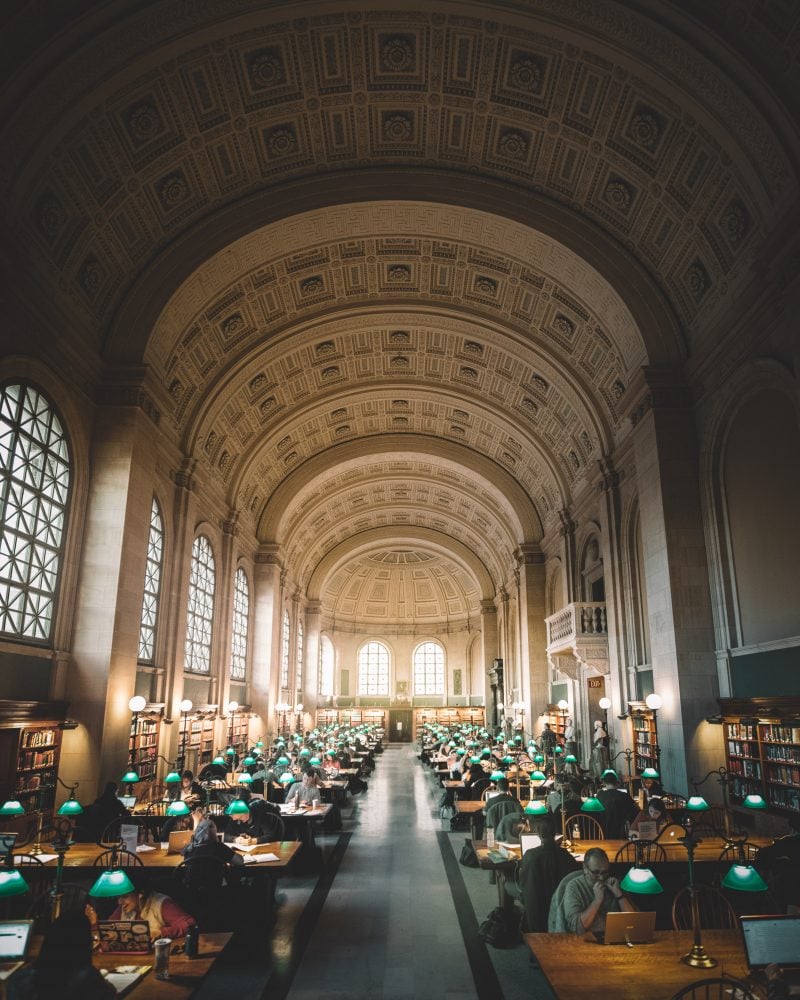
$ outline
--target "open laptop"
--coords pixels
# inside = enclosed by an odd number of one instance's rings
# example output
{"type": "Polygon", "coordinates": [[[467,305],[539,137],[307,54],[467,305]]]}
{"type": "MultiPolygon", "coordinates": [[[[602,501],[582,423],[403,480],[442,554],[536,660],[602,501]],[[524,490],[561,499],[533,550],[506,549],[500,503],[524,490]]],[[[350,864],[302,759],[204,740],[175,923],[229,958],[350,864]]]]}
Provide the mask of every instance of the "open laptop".
{"type": "Polygon", "coordinates": [[[184,830],[182,831],[173,831],[169,833],[167,852],[169,854],[180,854],[190,841],[192,836],[192,830],[184,830]]]}
{"type": "MultiPolygon", "coordinates": [[[[32,933],[33,920],[0,920],[0,984],[23,965],[32,933]]],[[[0,992],[4,988],[0,986],[0,992]]]]}
{"type": "Polygon", "coordinates": [[[100,952],[108,954],[145,954],[151,951],[151,938],[149,925],[146,920],[116,920],[112,921],[98,921],[99,948],[100,952]]]}
{"type": "Polygon", "coordinates": [[[762,971],[771,964],[778,965],[781,969],[792,996],[800,995],[800,915],[790,914],[788,915],[771,915],[741,916],[740,921],[745,953],[750,972],[762,971]]]}
{"type": "Polygon", "coordinates": [[[617,912],[613,911],[606,914],[603,943],[607,945],[614,944],[626,944],[630,945],[653,942],[656,918],[656,911],[632,912],[617,912]]]}
{"type": "Polygon", "coordinates": [[[122,796],[117,796],[118,800],[126,809],[131,810],[135,807],[137,799],[135,795],[120,795],[122,796]]]}

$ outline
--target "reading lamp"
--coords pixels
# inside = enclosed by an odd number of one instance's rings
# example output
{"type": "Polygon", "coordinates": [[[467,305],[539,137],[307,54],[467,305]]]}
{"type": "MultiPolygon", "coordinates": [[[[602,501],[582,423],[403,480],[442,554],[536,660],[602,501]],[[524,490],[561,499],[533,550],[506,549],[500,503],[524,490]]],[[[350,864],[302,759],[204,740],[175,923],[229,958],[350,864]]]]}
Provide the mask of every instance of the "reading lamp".
{"type": "Polygon", "coordinates": [[[170,803],[166,811],[166,815],[170,817],[176,817],[185,816],[189,814],[191,810],[187,803],[181,799],[176,799],[170,803]]]}
{"type": "Polygon", "coordinates": [[[548,813],[547,804],[540,800],[530,800],[524,808],[524,812],[529,815],[544,815],[548,813]]]}
{"type": "Polygon", "coordinates": [[[110,869],[103,872],[88,891],[88,895],[99,898],[107,898],[120,896],[135,892],[135,888],[123,869],[110,869]]]}
{"type": "Polygon", "coordinates": [[[5,856],[3,865],[0,869],[0,898],[14,896],[23,894],[29,891],[29,886],[17,869],[13,866],[13,849],[10,847],[5,856]]]}

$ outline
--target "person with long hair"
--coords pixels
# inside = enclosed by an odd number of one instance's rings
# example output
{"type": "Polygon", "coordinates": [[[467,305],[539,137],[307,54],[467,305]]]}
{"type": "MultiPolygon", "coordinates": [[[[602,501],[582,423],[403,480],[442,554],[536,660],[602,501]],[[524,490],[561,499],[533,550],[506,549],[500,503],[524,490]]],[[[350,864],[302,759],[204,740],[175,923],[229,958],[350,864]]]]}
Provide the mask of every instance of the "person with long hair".
{"type": "Polygon", "coordinates": [[[57,997],[61,1000],[108,1000],[117,996],[117,991],[92,965],[92,934],[89,920],[83,912],[71,911],[63,914],[54,922],[46,933],[38,956],[32,964],[12,975],[6,983],[7,1000],[52,1000],[57,997]]]}

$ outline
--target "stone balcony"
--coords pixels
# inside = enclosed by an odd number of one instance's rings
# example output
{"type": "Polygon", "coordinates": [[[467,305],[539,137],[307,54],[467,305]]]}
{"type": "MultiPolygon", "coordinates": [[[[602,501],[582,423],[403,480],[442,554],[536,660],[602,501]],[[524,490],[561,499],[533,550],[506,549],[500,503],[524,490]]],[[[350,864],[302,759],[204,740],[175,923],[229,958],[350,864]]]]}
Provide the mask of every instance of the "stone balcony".
{"type": "Polygon", "coordinates": [[[546,619],[547,635],[547,657],[552,666],[573,679],[578,679],[581,667],[589,668],[594,673],[609,674],[609,660],[606,606],[604,602],[572,603],[546,619]]]}

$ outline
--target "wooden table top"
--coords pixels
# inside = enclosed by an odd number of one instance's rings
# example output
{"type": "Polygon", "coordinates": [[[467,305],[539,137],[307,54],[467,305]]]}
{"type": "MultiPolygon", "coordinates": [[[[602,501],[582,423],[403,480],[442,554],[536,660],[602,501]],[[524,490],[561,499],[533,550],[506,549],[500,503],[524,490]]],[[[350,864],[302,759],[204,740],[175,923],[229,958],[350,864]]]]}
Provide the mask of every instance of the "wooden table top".
{"type": "Polygon", "coordinates": [[[330,813],[333,808],[332,803],[322,803],[318,808],[314,808],[304,805],[300,805],[297,809],[293,810],[287,808],[286,804],[280,804],[280,811],[283,818],[306,820],[306,821],[321,820],[330,813]]]}
{"type": "Polygon", "coordinates": [[[482,800],[465,800],[457,799],[454,804],[457,812],[462,813],[475,813],[479,812],[484,808],[485,804],[482,800]]]}
{"type": "MultiPolygon", "coordinates": [[[[68,868],[77,867],[92,867],[95,859],[108,849],[96,844],[76,843],[67,852],[64,859],[64,866],[68,868]]],[[[259,853],[275,853],[280,860],[260,863],[257,868],[285,868],[300,848],[300,841],[281,841],[258,846],[259,853]]],[[[154,844],[151,850],[137,851],[137,856],[146,868],[175,868],[185,859],[181,854],[170,854],[159,844],[154,844]]],[[[53,870],[57,863],[54,859],[43,866],[53,870]]],[[[26,867],[25,872],[29,874],[30,868],[26,867]]],[[[228,845],[235,849],[235,844],[228,845]]],[[[16,853],[26,853],[22,851],[16,853]]]]}
{"type": "MultiPolygon", "coordinates": [[[[627,840],[610,839],[606,840],[584,840],[580,839],[573,848],[572,853],[582,855],[592,847],[598,847],[605,852],[610,862],[614,861],[616,854],[621,847],[631,842],[627,840]]],[[[695,849],[694,857],[695,861],[716,861],[725,847],[725,840],[721,837],[710,837],[703,837],[695,849]]],[[[670,838],[665,841],[657,841],[664,847],[668,862],[686,862],[688,856],[685,848],[676,835],[674,839],[670,838]]],[[[747,842],[755,844],[759,847],[767,846],[773,843],[772,838],[752,837],[747,842]]]]}
{"type": "Polygon", "coordinates": [[[692,982],[725,974],[744,979],[748,971],[738,931],[704,931],[702,937],[706,952],[718,961],[718,967],[707,970],[690,967],[679,960],[692,947],[692,932],[656,931],[654,942],[631,947],[612,945],[606,946],[578,935],[534,933],[524,935],[525,940],[535,955],[558,1000],[594,1000],[598,997],[612,997],[616,1000],[668,1000],[682,987],[692,982]]]}

